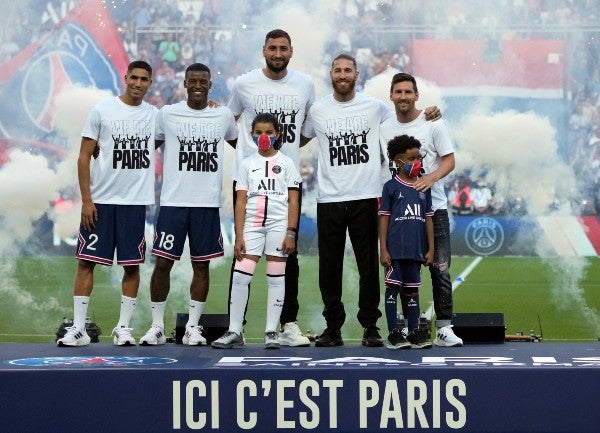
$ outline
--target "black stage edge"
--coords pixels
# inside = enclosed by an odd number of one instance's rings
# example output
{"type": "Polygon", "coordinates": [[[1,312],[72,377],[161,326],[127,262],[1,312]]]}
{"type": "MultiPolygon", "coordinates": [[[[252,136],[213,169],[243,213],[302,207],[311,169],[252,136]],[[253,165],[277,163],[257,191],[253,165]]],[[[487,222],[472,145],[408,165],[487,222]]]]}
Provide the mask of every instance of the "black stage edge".
{"type": "Polygon", "coordinates": [[[189,347],[172,343],[157,347],[116,347],[104,342],[78,348],[58,348],[51,344],[1,343],[0,348],[0,432],[30,432],[213,432],[387,432],[397,430],[423,432],[598,432],[597,391],[600,387],[600,343],[529,343],[473,344],[458,348],[434,348],[427,350],[395,350],[348,345],[335,348],[286,348],[268,351],[256,343],[235,350],[218,350],[207,347],[189,347]]]}

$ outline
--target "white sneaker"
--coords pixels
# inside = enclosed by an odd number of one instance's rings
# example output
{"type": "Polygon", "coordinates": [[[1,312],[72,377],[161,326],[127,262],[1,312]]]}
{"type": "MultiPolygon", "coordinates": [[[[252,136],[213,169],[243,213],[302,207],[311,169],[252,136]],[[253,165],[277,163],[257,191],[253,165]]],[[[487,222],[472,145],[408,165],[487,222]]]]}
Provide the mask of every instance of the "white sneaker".
{"type": "Polygon", "coordinates": [[[280,343],[278,339],[278,333],[273,331],[269,331],[271,332],[265,332],[264,340],[265,344],[265,349],[279,349],[280,347],[280,343]]]}
{"type": "Polygon", "coordinates": [[[437,328],[436,337],[433,342],[434,345],[442,347],[457,347],[463,345],[463,340],[457,336],[455,334],[452,329],[452,325],[437,328]]]}
{"type": "Polygon", "coordinates": [[[61,347],[68,346],[73,346],[71,347],[80,346],[84,346],[89,345],[91,339],[88,335],[85,330],[79,330],[77,327],[73,326],[65,328],[67,332],[61,339],[57,340],[57,346],[61,347]]]}
{"type": "Polygon", "coordinates": [[[139,341],[140,345],[145,346],[152,345],[150,346],[162,345],[166,343],[166,337],[164,333],[164,329],[160,326],[153,323],[150,328],[146,333],[139,341]]]}
{"type": "Polygon", "coordinates": [[[212,348],[220,348],[224,349],[239,348],[244,346],[244,339],[242,335],[232,331],[227,330],[223,336],[216,340],[211,343],[212,348]]]}
{"type": "Polygon", "coordinates": [[[280,345],[286,346],[303,347],[310,346],[310,341],[301,331],[299,327],[296,322],[290,322],[285,324],[284,325],[283,330],[279,334],[278,339],[280,345]]]}
{"type": "Polygon", "coordinates": [[[203,328],[199,325],[195,326],[186,327],[186,331],[182,339],[183,344],[193,346],[201,345],[203,346],[207,344],[206,338],[202,334],[203,328]]]}
{"type": "Polygon", "coordinates": [[[132,335],[133,328],[127,328],[123,326],[119,327],[115,327],[113,330],[112,335],[114,335],[114,340],[113,338],[114,345],[121,346],[135,346],[136,342],[132,335]]]}

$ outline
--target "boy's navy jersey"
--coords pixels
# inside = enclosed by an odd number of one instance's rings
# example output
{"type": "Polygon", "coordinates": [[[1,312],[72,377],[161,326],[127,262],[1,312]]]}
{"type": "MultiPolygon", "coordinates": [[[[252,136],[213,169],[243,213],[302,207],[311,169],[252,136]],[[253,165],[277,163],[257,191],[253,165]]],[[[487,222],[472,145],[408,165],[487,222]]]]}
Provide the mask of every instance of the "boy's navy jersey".
{"type": "Polygon", "coordinates": [[[433,217],[431,191],[420,192],[414,189],[413,185],[402,180],[397,176],[386,182],[383,189],[379,211],[379,215],[390,215],[388,228],[387,245],[388,251],[392,259],[411,259],[424,262],[424,255],[427,249],[425,221],[426,216],[433,217]]]}

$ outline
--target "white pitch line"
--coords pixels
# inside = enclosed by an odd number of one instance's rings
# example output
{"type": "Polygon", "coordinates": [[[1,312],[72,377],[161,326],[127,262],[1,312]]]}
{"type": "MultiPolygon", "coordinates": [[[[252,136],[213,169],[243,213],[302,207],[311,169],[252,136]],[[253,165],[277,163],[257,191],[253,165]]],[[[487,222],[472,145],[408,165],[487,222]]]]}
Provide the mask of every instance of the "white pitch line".
{"type": "MultiPolygon", "coordinates": [[[[456,277],[452,284],[452,291],[454,292],[458,286],[464,282],[467,277],[474,268],[479,264],[484,257],[478,256],[465,268],[463,272],[456,277]]],[[[432,301],[430,306],[424,314],[424,317],[431,321],[434,313],[434,306],[432,301]]]]}

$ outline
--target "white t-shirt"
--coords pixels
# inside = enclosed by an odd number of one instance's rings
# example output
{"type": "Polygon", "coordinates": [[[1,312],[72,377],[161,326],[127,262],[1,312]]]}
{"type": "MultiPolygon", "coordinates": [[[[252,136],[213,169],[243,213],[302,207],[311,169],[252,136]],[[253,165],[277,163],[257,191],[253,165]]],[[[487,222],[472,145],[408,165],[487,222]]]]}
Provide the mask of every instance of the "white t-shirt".
{"type": "MultiPolygon", "coordinates": [[[[395,116],[383,123],[381,127],[381,134],[380,138],[387,165],[389,162],[387,156],[387,143],[393,138],[397,136],[406,134],[415,138],[421,143],[421,154],[426,154],[422,164],[426,173],[430,173],[434,171],[441,165],[442,157],[454,153],[454,147],[449,134],[445,121],[442,119],[435,121],[426,121],[423,110],[416,119],[407,123],[400,123],[395,116]]],[[[445,194],[443,180],[441,179],[436,182],[432,188],[432,202],[433,210],[443,209],[447,209],[447,198],[445,194]]]]}
{"type": "Polygon", "coordinates": [[[318,137],[318,190],[317,203],[337,202],[380,197],[383,184],[381,177],[382,164],[379,137],[381,123],[393,115],[391,109],[378,99],[357,92],[354,98],[347,102],[337,102],[331,93],[316,102],[311,108],[302,132],[305,137],[318,137]]]}
{"type": "Polygon", "coordinates": [[[480,187],[471,189],[471,196],[472,204],[474,208],[479,208],[489,206],[491,203],[492,196],[489,188],[480,186],[480,187]]]}
{"type": "Polygon", "coordinates": [[[139,106],[131,106],[124,103],[116,96],[101,102],[92,108],[84,124],[81,136],[97,140],[100,150],[97,160],[92,158],[90,178],[91,197],[94,203],[128,205],[146,205],[155,203],[154,181],[155,173],[154,165],[155,139],[155,121],[157,108],[143,101],[139,106]]]}
{"type": "Polygon", "coordinates": [[[286,226],[288,222],[288,188],[294,188],[298,189],[302,179],[295,165],[291,159],[280,152],[271,157],[266,158],[256,153],[246,158],[240,163],[239,174],[236,185],[236,190],[247,190],[247,201],[245,219],[245,225],[251,227],[262,227],[272,223],[283,222],[286,226]]]}
{"type": "MultiPolygon", "coordinates": [[[[234,82],[232,89],[232,95],[228,105],[235,116],[241,115],[240,120],[240,133],[236,148],[236,161],[238,166],[243,159],[256,153],[257,149],[251,137],[251,124],[257,114],[263,112],[274,114],[278,119],[282,128],[282,145],[280,151],[291,158],[297,168],[299,168],[299,157],[300,131],[308,110],[315,100],[315,89],[313,79],[308,75],[289,69],[285,77],[279,80],[273,80],[266,77],[261,69],[255,69],[238,77],[234,82]]],[[[233,171],[233,179],[237,180],[235,167],[233,171]]]]}
{"type": "Polygon", "coordinates": [[[201,110],[196,110],[189,107],[186,100],[175,104],[164,106],[157,115],[156,136],[158,140],[165,140],[164,147],[163,181],[160,200],[161,206],[202,207],[221,207],[221,190],[223,174],[225,140],[236,139],[238,132],[233,113],[226,107],[205,108],[201,110]]]}

